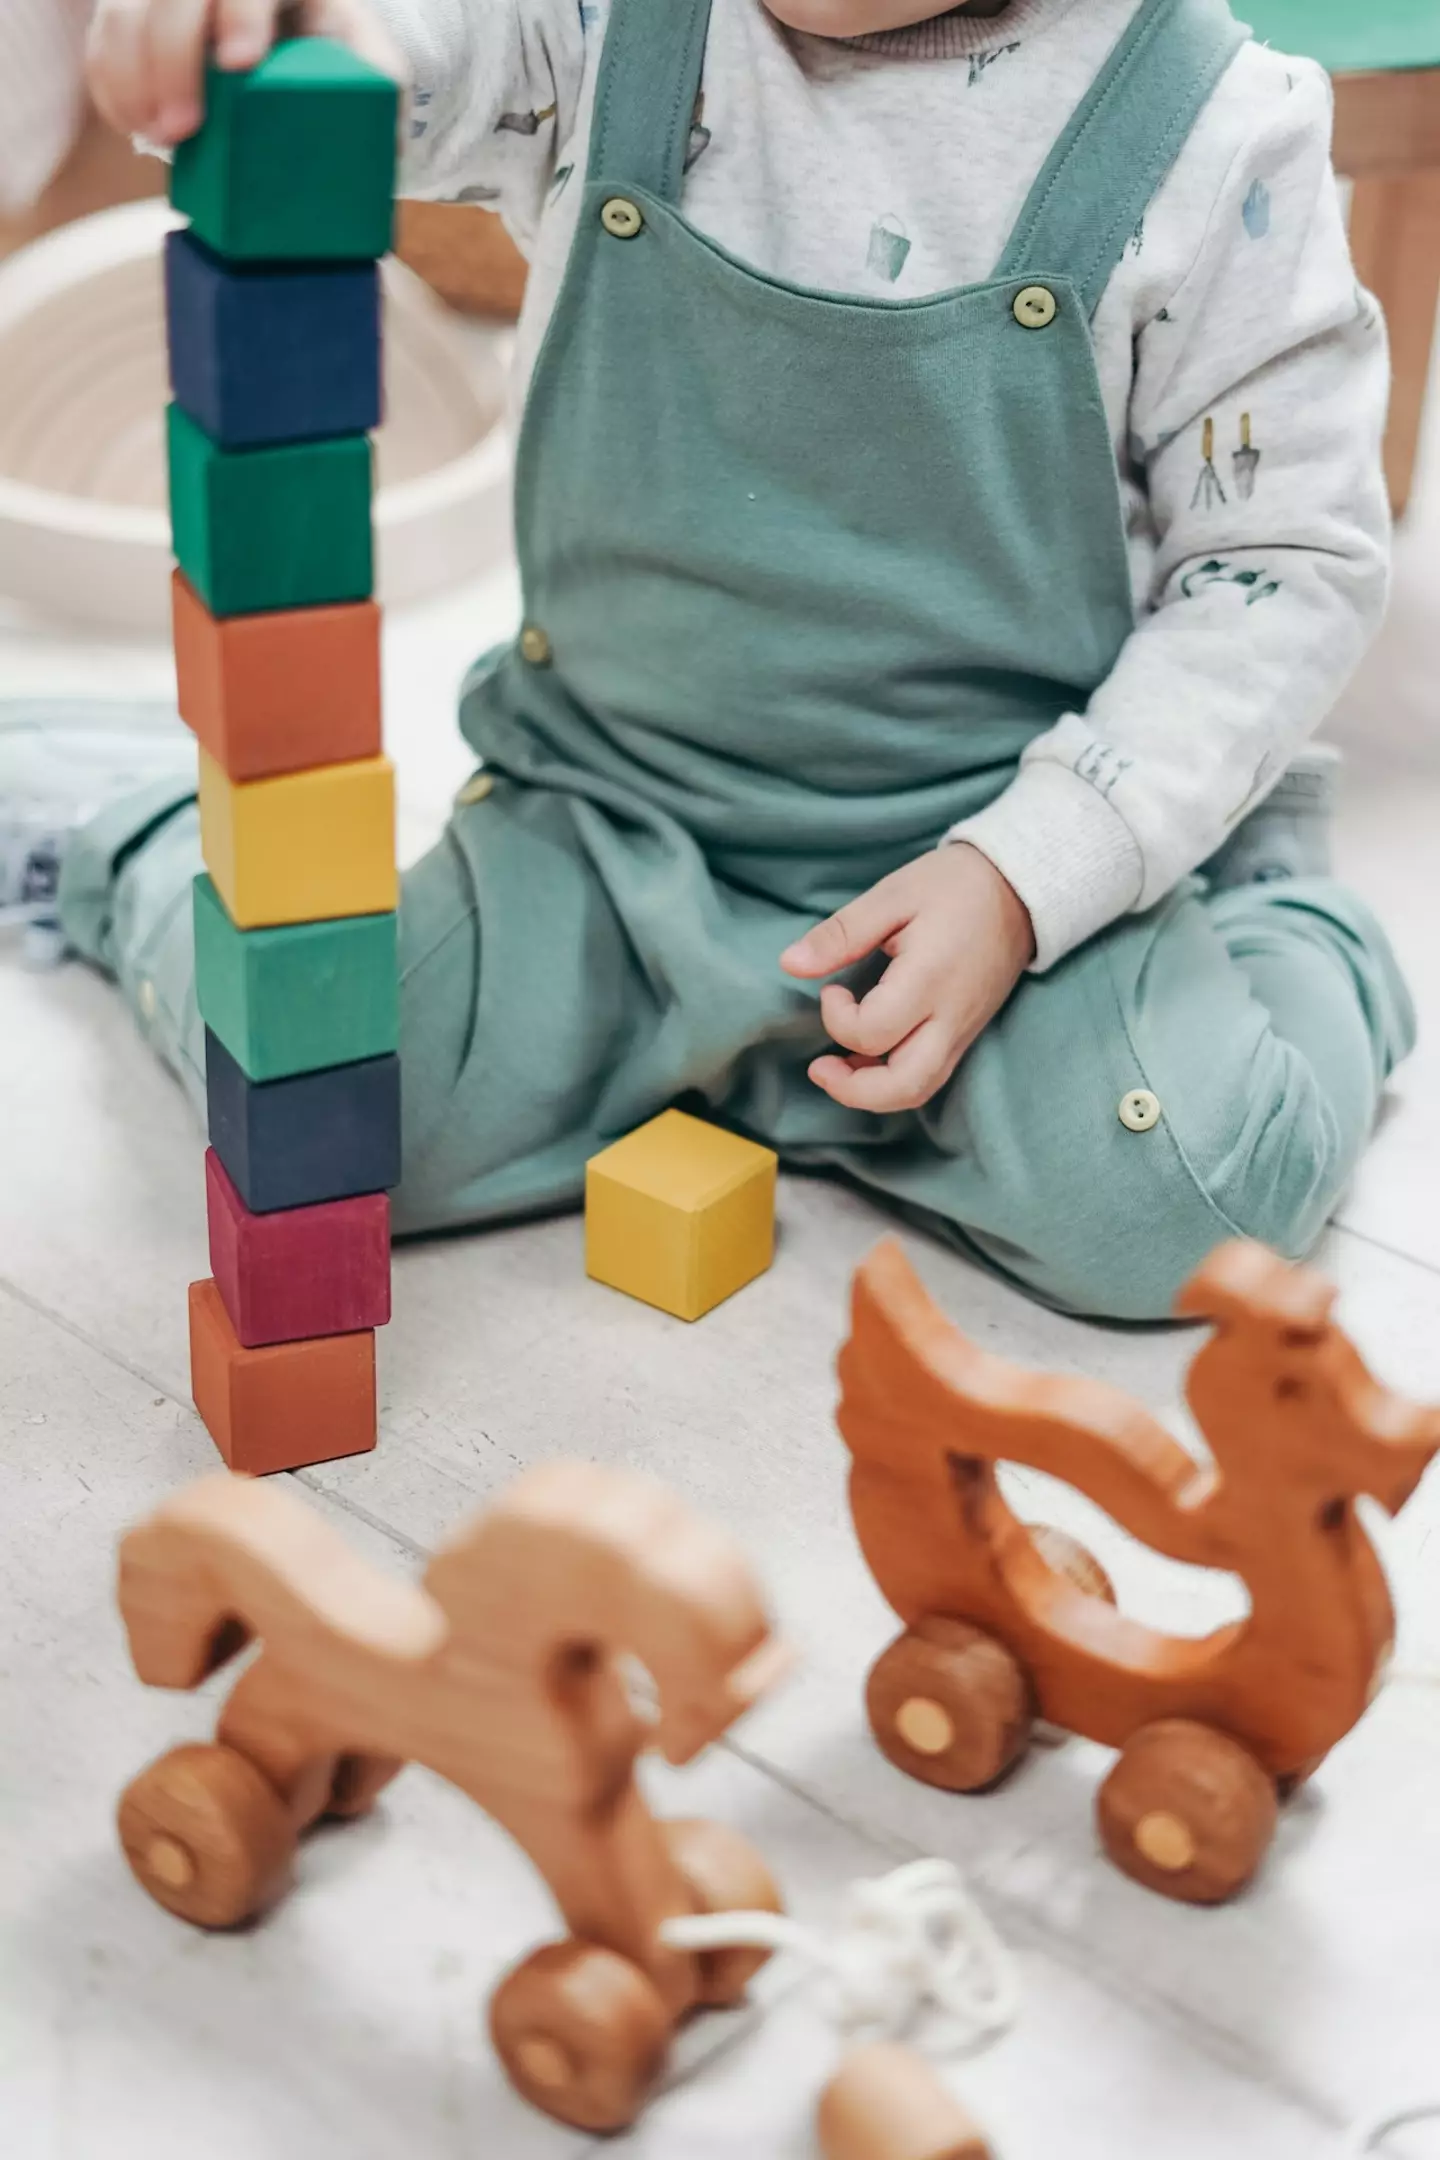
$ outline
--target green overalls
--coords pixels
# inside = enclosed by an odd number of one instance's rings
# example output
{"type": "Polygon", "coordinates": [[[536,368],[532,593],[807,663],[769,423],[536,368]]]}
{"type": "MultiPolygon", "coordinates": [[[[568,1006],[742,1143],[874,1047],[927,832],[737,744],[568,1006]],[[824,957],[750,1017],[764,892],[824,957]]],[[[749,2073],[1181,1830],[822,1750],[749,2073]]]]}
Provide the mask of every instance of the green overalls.
{"type": "MultiPolygon", "coordinates": [[[[700,82],[710,0],[615,0],[602,57],[585,193],[568,271],[531,384],[518,455],[516,520],[527,625],[515,644],[480,663],[463,693],[462,728],[492,777],[407,880],[403,897],[405,1176],[394,1206],[400,1231],[479,1223],[576,1203],[588,1155],[678,1098],[772,1143],[790,1165],[838,1170],[1058,1306],[1126,1317],[1160,1317],[1203,1252],[1238,1229],[1298,1252],[1318,1235],[1363,1147],[1386,1073],[1408,1045],[1409,1009],[1383,937],[1360,905],[1329,883],[1253,889],[1210,900],[1194,885],[1098,937],[1043,978],[1028,977],[940,1094],[922,1112],[878,1117],[837,1106],[805,1076],[824,1039],[816,992],[781,975],[777,954],[809,924],[923,850],[1008,785],[1025,745],[1104,682],[1134,624],[1119,486],[1088,325],[1115,265],[1243,36],[1222,0],[1147,0],[1048,161],[990,281],[900,304],[800,290],[745,266],[686,224],[680,205],[686,126],[700,82]]],[[[141,854],[169,853],[171,891],[194,842],[175,820],[141,854]]]]}

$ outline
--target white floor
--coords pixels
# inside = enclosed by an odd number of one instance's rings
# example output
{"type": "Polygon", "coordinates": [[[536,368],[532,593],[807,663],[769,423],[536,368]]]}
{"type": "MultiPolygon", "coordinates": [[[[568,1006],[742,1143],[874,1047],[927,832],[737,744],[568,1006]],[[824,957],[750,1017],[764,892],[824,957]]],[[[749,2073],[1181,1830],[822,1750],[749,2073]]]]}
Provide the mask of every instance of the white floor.
{"type": "MultiPolygon", "coordinates": [[[[378,1453],[294,1481],[366,1551],[400,1570],[523,1464],[567,1452],[648,1466],[743,1536],[805,1661],[788,1689],[697,1770],[656,1780],[664,1806],[733,1819],[763,1846],[800,1914],[832,1917],[846,1882],[924,1851],[960,1860],[1023,1962],[1027,2004],[1013,2036],[954,2075],[1006,2160],[1252,2160],[1338,2155],[1348,2122],[1440,2090],[1440,1471],[1387,1538],[1402,1612],[1401,1675],[1291,1813],[1261,1885],[1222,1913],[1181,1911],[1132,1888],[1096,1857],[1089,1811],[1100,1759],[1080,1745],[1037,1754],[1002,1794],[968,1802],[926,1792],[887,1768],[865,1735],[859,1683],[889,1629],[847,1529],[831,1375],[849,1272],[883,1227],[861,1200],[811,1183],[785,1185],[775,1271],[692,1330],[587,1283],[574,1221],[410,1248],[398,1254],[378,1453]]],[[[32,976],[0,945],[0,2154],[10,2160],[543,2160],[592,2148],[528,2112],[509,2092],[482,2038],[481,2005],[495,1976],[550,1929],[543,1893],[497,1830],[424,1773],[408,1771],[372,1822],[312,1841],[290,1902],[251,1935],[205,1938],[151,1907],[124,1870],[110,1826],[117,1791],[154,1752],[205,1729],[209,1703],[146,1693],[128,1669],[110,1595],[115,1539],[123,1527],[215,1457],[187,1399],[184,1285],[206,1269],[199,1137],[109,989],[79,968],[32,976]]],[[[1440,929],[1434,836],[1440,825],[1440,469],[1434,469],[1403,543],[1393,624],[1337,722],[1352,759],[1343,866],[1392,921],[1431,1027],[1322,1258],[1343,1285],[1343,1315],[1384,1379],[1440,1400],[1440,929]]],[[[669,2090],[620,2149],[673,2160],[809,2154],[814,2098],[835,2046],[809,1994],[782,1991],[759,2027],[690,2035],[669,2090]]],[[[504,578],[388,624],[390,735],[402,769],[407,852],[421,846],[469,763],[450,723],[453,688],[466,659],[513,618],[513,581],[504,578]]],[[[1038,1312],[942,1251],[908,1240],[949,1310],[1003,1352],[1112,1376],[1173,1417],[1188,1345],[1166,1335],[1094,1330],[1038,1312]]],[[[3,689],[165,688],[162,651],[87,644],[61,627],[0,617],[3,689]]],[[[1103,1523],[1088,1532],[1136,1610],[1192,1632],[1210,1624],[1228,1588],[1156,1563],[1103,1523]]],[[[1440,2153],[1440,2131],[1388,2143],[1395,2154],[1440,2153]]]]}

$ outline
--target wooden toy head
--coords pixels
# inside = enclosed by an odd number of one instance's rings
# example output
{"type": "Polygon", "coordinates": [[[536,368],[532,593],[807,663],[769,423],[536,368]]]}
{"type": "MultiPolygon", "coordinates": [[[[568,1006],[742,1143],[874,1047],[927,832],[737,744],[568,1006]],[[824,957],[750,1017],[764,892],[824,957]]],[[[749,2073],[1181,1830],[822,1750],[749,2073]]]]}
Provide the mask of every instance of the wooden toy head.
{"type": "Polygon", "coordinates": [[[753,1575],[729,1539],[691,1512],[662,1486],[590,1465],[563,1463],[532,1470],[438,1554],[425,1575],[426,1587],[448,1618],[457,1644],[472,1634],[490,1639],[500,1615],[517,1662],[534,1661],[536,1678],[558,1704],[572,1705],[601,1667],[626,1654],[640,1661],[656,1683],[655,1743],[672,1763],[687,1762],[728,1729],[778,1676],[788,1657],[772,1636],[753,1575]]]}
{"type": "Polygon", "coordinates": [[[1289,1265],[1259,1244],[1237,1241],[1218,1247],[1179,1295],[1178,1312],[1216,1322],[1216,1332],[1192,1365],[1187,1394],[1219,1464],[1232,1484],[1263,1480],[1312,1492],[1321,1503],[1369,1495],[1394,1515],[1405,1505],[1440,1446],[1440,1413],[1411,1405],[1377,1384],[1332,1316],[1336,1291],[1316,1273],[1289,1265]]]}

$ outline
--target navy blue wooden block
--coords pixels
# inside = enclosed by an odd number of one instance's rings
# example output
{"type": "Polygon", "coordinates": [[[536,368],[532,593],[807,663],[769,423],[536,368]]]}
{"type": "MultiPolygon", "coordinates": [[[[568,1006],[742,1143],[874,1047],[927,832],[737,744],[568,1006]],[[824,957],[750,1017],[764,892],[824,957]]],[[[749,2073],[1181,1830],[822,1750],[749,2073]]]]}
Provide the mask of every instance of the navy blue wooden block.
{"type": "Polygon", "coordinates": [[[186,230],[167,235],[165,265],[171,379],[175,400],[215,443],[228,450],[363,433],[377,426],[381,412],[379,273],[374,263],[247,265],[224,262],[186,230]]]}
{"type": "Polygon", "coordinates": [[[386,1190],[398,1183],[400,1172],[400,1084],[398,1056],[392,1054],[263,1083],[253,1083],[217,1037],[206,1030],[206,1070],[210,1142],[251,1213],[265,1213],[386,1190]]]}

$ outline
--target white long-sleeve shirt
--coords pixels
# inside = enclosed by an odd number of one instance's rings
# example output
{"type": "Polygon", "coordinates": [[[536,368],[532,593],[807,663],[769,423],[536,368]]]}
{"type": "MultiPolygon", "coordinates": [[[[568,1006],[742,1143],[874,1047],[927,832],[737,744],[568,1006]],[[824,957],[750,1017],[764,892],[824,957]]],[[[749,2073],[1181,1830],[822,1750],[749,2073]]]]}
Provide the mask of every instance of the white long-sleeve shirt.
{"type": "MultiPolygon", "coordinates": [[[[1320,68],[1251,44],[1233,62],[1115,271],[1092,325],[1129,541],[1137,628],[1086,711],[1069,714],[1028,748],[1014,782],[983,812],[955,830],[993,859],[1030,909],[1041,970],[1125,912],[1150,907],[1211,854],[1324,719],[1380,622],[1387,586],[1389,523],[1379,456],[1390,374],[1383,322],[1355,279],[1330,160],[1331,96],[1320,68]]],[[[768,275],[833,291],[915,298],[989,277],[1050,149],[1140,3],[1136,0],[1018,0],[849,43],[788,31],[755,0],[714,0],[682,208],[695,227],[768,275]]],[[[406,185],[413,193],[486,202],[497,208],[533,266],[518,346],[522,390],[556,296],[575,225],[605,13],[604,0],[375,0],[412,63],[414,88],[406,185]]]]}

